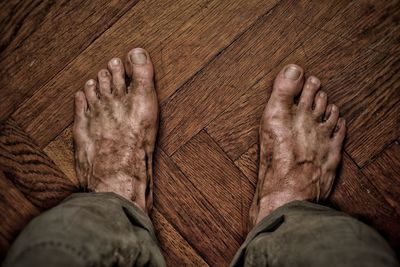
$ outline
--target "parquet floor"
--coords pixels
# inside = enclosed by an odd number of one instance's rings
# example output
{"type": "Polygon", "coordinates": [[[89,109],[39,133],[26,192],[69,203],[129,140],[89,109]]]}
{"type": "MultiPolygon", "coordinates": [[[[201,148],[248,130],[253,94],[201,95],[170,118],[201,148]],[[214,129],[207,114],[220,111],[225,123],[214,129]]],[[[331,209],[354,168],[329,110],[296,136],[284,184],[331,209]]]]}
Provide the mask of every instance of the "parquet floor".
{"type": "Polygon", "coordinates": [[[320,78],[331,101],[337,103],[349,125],[343,163],[329,204],[358,218],[377,229],[396,250],[400,252],[400,44],[400,2],[396,0],[323,1],[255,0],[126,0],[70,1],[12,0],[0,2],[0,167],[0,249],[2,258],[18,233],[32,217],[55,205],[66,196],[78,190],[74,171],[71,133],[73,94],[114,56],[122,56],[133,47],[144,47],[149,51],[155,64],[157,90],[161,107],[160,131],[155,158],[155,207],[152,215],[161,245],[169,266],[226,266],[245,237],[248,211],[256,180],[257,164],[257,126],[274,76],[285,63],[294,62],[320,78]]]}

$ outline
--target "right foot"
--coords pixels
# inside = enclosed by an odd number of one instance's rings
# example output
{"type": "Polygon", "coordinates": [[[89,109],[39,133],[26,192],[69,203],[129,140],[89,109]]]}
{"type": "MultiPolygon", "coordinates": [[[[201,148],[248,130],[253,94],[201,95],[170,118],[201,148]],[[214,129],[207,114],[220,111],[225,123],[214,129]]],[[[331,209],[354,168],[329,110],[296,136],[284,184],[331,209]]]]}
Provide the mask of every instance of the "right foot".
{"type": "Polygon", "coordinates": [[[112,59],[108,64],[108,69],[99,70],[97,81],[92,79],[86,82],[84,91],[78,91],[75,97],[75,117],[73,130],[75,149],[76,172],[82,186],[90,191],[99,192],[114,192],[131,201],[145,212],[149,211],[152,205],[152,159],[158,124],[158,103],[153,81],[153,66],[148,53],[139,47],[129,52],[125,63],[119,58],[112,59]],[[128,87],[125,80],[125,68],[132,81],[128,87]]]}
{"type": "Polygon", "coordinates": [[[258,182],[250,213],[250,224],[254,226],[265,217],[278,207],[295,200],[319,201],[327,198],[331,190],[334,181],[336,169],[341,159],[341,149],[346,130],[344,118],[339,118],[339,110],[337,106],[331,104],[327,105],[327,94],[319,89],[321,83],[317,78],[312,76],[308,78],[303,87],[303,70],[298,66],[293,64],[285,67],[277,76],[273,87],[273,91],[264,111],[260,127],[260,160],[258,182]],[[295,98],[300,95],[299,103],[295,105],[295,98]]]}

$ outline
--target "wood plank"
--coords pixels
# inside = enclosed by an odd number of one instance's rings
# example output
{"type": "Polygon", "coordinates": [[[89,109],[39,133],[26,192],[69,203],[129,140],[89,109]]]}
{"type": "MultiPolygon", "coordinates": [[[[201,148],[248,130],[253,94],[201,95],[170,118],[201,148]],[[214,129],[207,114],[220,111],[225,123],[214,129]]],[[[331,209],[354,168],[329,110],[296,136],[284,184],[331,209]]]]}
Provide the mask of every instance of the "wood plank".
{"type": "MultiPolygon", "coordinates": [[[[0,86],[3,90],[0,90],[0,122],[9,116],[24,99],[33,95],[39,88],[43,86],[114,23],[138,1],[98,1],[94,2],[74,0],[72,1],[22,1],[8,8],[13,12],[7,12],[9,16],[2,20],[1,26],[3,37],[0,44],[2,52],[0,58],[1,65],[0,74],[0,86]]],[[[62,85],[54,90],[64,89],[62,85]]]]}
{"type": "Polygon", "coordinates": [[[398,142],[395,142],[381,153],[373,162],[371,162],[362,169],[362,172],[367,178],[381,193],[386,200],[396,211],[400,216],[400,150],[400,146],[398,142]]]}
{"type": "Polygon", "coordinates": [[[327,24],[322,28],[325,30],[358,43],[358,45],[383,52],[387,52],[391,53],[400,50],[400,43],[398,37],[400,34],[400,24],[398,20],[400,15],[400,6],[398,0],[385,0],[381,1],[367,0],[362,0],[360,1],[349,1],[349,5],[345,8],[327,24]]]}
{"type": "MultiPolygon", "coordinates": [[[[246,32],[209,64],[189,82],[182,87],[176,94],[161,106],[161,129],[160,133],[161,145],[168,155],[172,155],[175,151],[219,115],[224,110],[233,104],[257,82],[265,76],[297,47],[314,35],[316,31],[314,27],[308,27],[299,22],[299,17],[311,16],[306,11],[303,15],[292,1],[282,1],[272,11],[261,18],[246,32]]],[[[317,25],[321,18],[332,15],[332,11],[328,5],[320,5],[313,18],[317,25]]]]}
{"type": "MultiPolygon", "coordinates": [[[[272,90],[271,85],[272,85],[275,73],[275,67],[273,71],[267,74],[253,86],[247,90],[243,95],[216,118],[206,127],[207,133],[216,141],[232,160],[238,159],[249,147],[251,145],[257,142],[258,144],[258,134],[261,116],[272,90]]],[[[289,56],[293,61],[299,63],[305,61],[301,59],[302,55],[300,55],[296,60],[289,56]]],[[[280,63],[278,67],[282,67],[280,63]]]]}
{"type": "MultiPolygon", "coordinates": [[[[194,187],[201,191],[210,203],[218,210],[218,214],[228,222],[226,227],[230,227],[234,231],[240,234],[244,237],[247,233],[247,228],[248,214],[252,196],[252,190],[250,182],[247,179],[236,167],[208,134],[202,131],[179,149],[172,157],[172,159],[182,172],[191,182],[194,187]]],[[[229,242],[229,240],[224,240],[224,242],[229,242]]]]}
{"type": "Polygon", "coordinates": [[[18,234],[34,216],[39,215],[39,209],[30,202],[25,197],[8,178],[7,179],[0,169],[0,219],[1,223],[0,232],[0,261],[4,258],[10,245],[15,239],[18,234]]]}
{"type": "Polygon", "coordinates": [[[254,193],[256,186],[258,177],[259,151],[259,144],[258,142],[252,146],[244,153],[234,162],[235,164],[248,179],[251,182],[253,191],[254,193]]]}
{"type": "Polygon", "coordinates": [[[165,153],[159,149],[155,159],[155,184],[154,196],[155,206],[173,226],[196,250],[209,265],[214,266],[227,266],[230,262],[236,249],[240,246],[242,237],[235,232],[232,232],[227,222],[217,215],[220,212],[214,208],[212,203],[208,202],[206,196],[192,184],[190,180],[181,173],[177,167],[165,153]]]}
{"type": "Polygon", "coordinates": [[[73,141],[72,133],[72,129],[73,128],[69,127],[54,140],[46,146],[43,150],[52,160],[58,167],[74,185],[79,186],[80,183],[76,175],[75,168],[74,148],[73,141]]]}
{"type": "Polygon", "coordinates": [[[163,252],[164,257],[168,266],[186,266],[201,267],[205,267],[209,266],[174,228],[157,209],[153,209],[151,216],[160,246],[163,252]]]}
{"type": "Polygon", "coordinates": [[[202,1],[181,0],[178,5],[171,5],[170,1],[145,0],[140,2],[82,53],[61,72],[44,86],[37,91],[33,97],[24,103],[17,111],[13,117],[43,148],[72,122],[73,116],[72,111],[73,94],[84,85],[85,80],[95,77],[99,69],[105,67],[108,60],[115,56],[124,56],[133,46],[141,46],[147,49],[152,56],[156,70],[156,83],[158,90],[159,101],[163,101],[202,67],[207,62],[227,46],[262,14],[269,11],[273,7],[277,0],[269,1],[256,0],[244,1],[220,1],[216,0],[202,1]],[[190,55],[190,65],[187,59],[190,55]]]}
{"type": "MultiPolygon", "coordinates": [[[[5,175],[25,196],[32,203],[39,208],[46,209],[58,204],[62,200],[73,192],[78,190],[64,175],[59,169],[43,151],[39,149],[32,139],[24,132],[19,127],[15,122],[9,119],[0,127],[0,167],[5,175]]],[[[8,190],[3,187],[1,191],[8,190]]]]}

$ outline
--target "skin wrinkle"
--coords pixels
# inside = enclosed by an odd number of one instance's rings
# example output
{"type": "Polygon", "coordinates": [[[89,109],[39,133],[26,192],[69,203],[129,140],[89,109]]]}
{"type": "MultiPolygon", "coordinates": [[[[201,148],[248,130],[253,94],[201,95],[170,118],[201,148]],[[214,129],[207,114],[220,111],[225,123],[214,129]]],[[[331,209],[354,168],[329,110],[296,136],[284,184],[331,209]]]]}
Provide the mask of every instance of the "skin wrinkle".
{"type": "Polygon", "coordinates": [[[331,106],[327,106],[326,96],[321,102],[318,91],[320,84],[312,84],[309,79],[303,88],[303,77],[299,77],[296,81],[285,78],[282,70],[275,80],[271,96],[265,108],[261,121],[259,134],[260,144],[260,157],[258,181],[255,194],[250,211],[250,227],[254,225],[276,208],[293,200],[301,200],[318,201],[327,198],[331,189],[335,175],[335,171],[340,160],[340,152],[345,132],[345,126],[335,130],[337,119],[332,126],[328,120],[332,113],[331,106]],[[327,121],[322,120],[323,116],[327,116],[327,121]],[[318,98],[319,105],[314,105],[318,98]],[[297,97],[298,101],[294,102],[297,97]]]}
{"type": "MultiPolygon", "coordinates": [[[[79,180],[86,184],[89,191],[102,192],[114,192],[131,201],[147,213],[151,209],[153,182],[151,164],[158,124],[158,108],[157,97],[153,85],[152,77],[148,75],[140,77],[140,73],[152,73],[151,61],[140,66],[129,66],[133,77],[132,81],[140,80],[140,86],[134,82],[128,86],[122,83],[127,79],[123,78],[123,64],[120,60],[118,66],[107,64],[113,69],[106,75],[102,75],[96,85],[99,96],[94,102],[88,98],[88,109],[82,114],[76,114],[81,119],[75,120],[74,131],[76,169],[79,180]],[[111,93],[106,91],[111,85],[111,93]],[[146,71],[137,71],[141,68],[146,71]]],[[[86,100],[80,99],[81,95],[77,94],[75,105],[82,105],[86,100]]],[[[80,108],[77,107],[75,111],[79,113],[80,108]]]]}

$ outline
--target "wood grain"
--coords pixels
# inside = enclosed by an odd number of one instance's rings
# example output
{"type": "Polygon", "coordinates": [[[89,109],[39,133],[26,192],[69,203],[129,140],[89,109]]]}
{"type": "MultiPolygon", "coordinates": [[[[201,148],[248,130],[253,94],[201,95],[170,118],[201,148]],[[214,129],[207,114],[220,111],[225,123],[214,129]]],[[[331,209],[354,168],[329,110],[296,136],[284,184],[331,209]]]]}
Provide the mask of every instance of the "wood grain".
{"type": "Polygon", "coordinates": [[[397,141],[387,148],[376,158],[362,169],[362,172],[369,182],[377,188],[386,200],[396,211],[400,216],[400,207],[399,203],[400,197],[400,146],[397,141]]]}
{"type": "Polygon", "coordinates": [[[385,0],[381,1],[365,0],[359,1],[349,1],[347,6],[336,16],[322,28],[325,30],[355,42],[361,47],[368,47],[375,50],[387,53],[388,52],[394,52],[399,50],[400,44],[398,37],[400,34],[400,25],[399,21],[400,13],[400,6],[398,0],[385,0]]]}
{"type": "MultiPolygon", "coordinates": [[[[0,68],[0,100],[0,121],[4,120],[25,98],[32,96],[39,88],[43,86],[114,23],[130,8],[135,5],[137,1],[83,1],[75,0],[71,1],[22,1],[9,8],[11,16],[6,17],[1,25],[4,33],[1,44],[2,51],[0,61],[2,68],[0,68]]],[[[59,86],[52,89],[58,91],[63,90],[63,86],[59,86]]]]}
{"type": "Polygon", "coordinates": [[[160,246],[163,252],[164,257],[168,266],[172,267],[175,266],[186,266],[201,267],[205,267],[209,266],[186,241],[165,218],[157,209],[153,209],[151,216],[160,246]]]}
{"type": "Polygon", "coordinates": [[[152,55],[156,70],[156,82],[160,102],[169,96],[182,84],[200,69],[213,57],[232,42],[236,37],[261,15],[273,7],[276,1],[253,0],[249,1],[196,1],[182,0],[179,5],[171,5],[168,0],[161,1],[149,0],[141,2],[136,6],[91,45],[54,78],[41,88],[37,92],[30,100],[25,102],[17,111],[13,117],[42,147],[46,145],[72,122],[72,106],[73,94],[82,87],[87,79],[94,77],[100,69],[105,67],[108,60],[115,56],[124,57],[127,52],[134,47],[140,46],[146,48],[152,55]],[[189,56],[191,64],[186,64],[189,56]],[[54,99],[49,104],[48,98],[54,99]],[[124,40],[117,43],[113,40],[124,40]]]}
{"type": "MultiPolygon", "coordinates": [[[[172,159],[183,173],[190,181],[195,188],[202,192],[205,197],[215,208],[219,212],[214,216],[221,216],[222,219],[227,221],[226,225],[244,237],[247,233],[247,226],[248,214],[251,200],[252,188],[250,183],[246,177],[241,173],[214,141],[206,132],[202,131],[194,137],[186,144],[179,149],[172,157],[172,159]]],[[[227,244],[230,240],[224,240],[227,244]]]]}
{"type": "MultiPolygon", "coordinates": [[[[7,120],[0,128],[0,166],[4,174],[25,196],[32,203],[39,208],[44,209],[49,208],[57,204],[67,196],[73,192],[78,190],[64,175],[45,153],[41,151],[32,139],[23,132],[15,122],[11,120],[7,120]]],[[[7,190],[2,188],[1,191],[7,190]]]]}
{"type": "Polygon", "coordinates": [[[214,209],[214,203],[210,203],[202,191],[196,188],[189,179],[182,174],[174,163],[163,151],[159,150],[155,159],[155,185],[154,196],[155,206],[184,238],[193,246],[208,264],[212,266],[227,266],[230,262],[233,256],[235,248],[239,247],[242,237],[237,232],[233,232],[227,221],[223,219],[218,215],[220,211],[214,209]]]}
{"type": "Polygon", "coordinates": [[[77,188],[71,131],[73,95],[90,78],[95,78],[98,70],[105,67],[109,59],[115,56],[123,57],[132,47],[145,47],[150,53],[155,64],[157,90],[161,106],[161,123],[158,148],[155,155],[155,199],[152,217],[168,266],[227,266],[246,234],[247,212],[257,180],[258,166],[258,127],[263,108],[270,95],[272,82],[276,74],[286,63],[297,63],[305,68],[307,74],[319,77],[330,101],[339,106],[348,126],[344,160],[329,204],[354,216],[377,229],[396,250],[400,252],[400,205],[399,184],[400,92],[399,5],[397,0],[324,1],[258,0],[180,0],[175,3],[165,0],[80,2],[76,1],[10,1],[0,2],[0,99],[0,170],[0,257],[4,256],[14,237],[32,216],[57,203],[77,188]]]}
{"type": "Polygon", "coordinates": [[[239,169],[248,179],[251,183],[253,188],[253,193],[255,190],[258,178],[259,150],[259,146],[258,142],[252,146],[236,160],[234,162],[235,164],[239,169]]]}
{"type": "MultiPolygon", "coordinates": [[[[160,144],[168,155],[172,155],[175,151],[225,110],[232,105],[256,83],[270,72],[273,68],[281,63],[292,51],[301,46],[302,42],[312,37],[316,31],[313,27],[309,27],[299,22],[299,17],[306,16],[296,9],[296,5],[282,1],[278,6],[258,20],[254,25],[210,63],[189,82],[182,87],[176,94],[161,106],[161,117],[160,144]],[[276,19],[277,14],[285,14],[284,18],[276,19]]],[[[327,6],[320,6],[315,14],[314,21],[318,22],[321,17],[331,14],[327,6]]]]}
{"type": "Polygon", "coordinates": [[[40,210],[30,202],[10,180],[5,176],[0,169],[0,219],[1,223],[0,232],[0,262],[4,257],[10,245],[14,240],[18,234],[33,217],[39,214],[40,210]]]}
{"type": "MultiPolygon", "coordinates": [[[[397,56],[379,53],[369,49],[361,48],[356,44],[321,31],[314,35],[284,59],[284,63],[293,62],[300,63],[305,69],[307,75],[314,75],[320,78],[323,90],[327,92],[330,102],[339,106],[343,117],[347,120],[348,128],[348,137],[346,149],[355,160],[359,166],[363,165],[388,145],[400,136],[400,119],[397,115],[400,111],[400,99],[398,74],[400,65],[397,56]],[[369,74],[374,72],[374,78],[369,74]]],[[[276,74],[284,64],[280,64],[274,68],[251,87],[233,104],[207,126],[207,131],[233,160],[237,159],[248,147],[257,141],[259,121],[274,78],[276,74]]]]}

